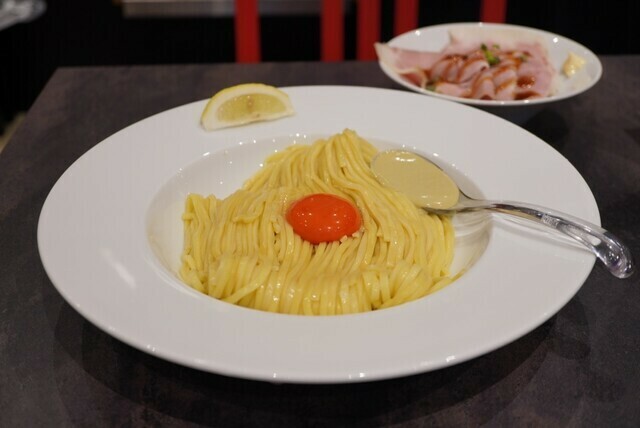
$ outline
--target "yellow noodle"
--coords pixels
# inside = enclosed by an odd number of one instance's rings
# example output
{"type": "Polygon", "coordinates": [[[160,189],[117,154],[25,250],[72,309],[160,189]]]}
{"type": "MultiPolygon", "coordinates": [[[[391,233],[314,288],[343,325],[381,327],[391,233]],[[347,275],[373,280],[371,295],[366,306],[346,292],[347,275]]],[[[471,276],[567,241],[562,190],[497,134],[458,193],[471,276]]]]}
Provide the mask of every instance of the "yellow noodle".
{"type": "Polygon", "coordinates": [[[361,312],[390,307],[423,297],[450,284],[449,268],[453,258],[454,231],[449,218],[429,214],[415,207],[407,197],[379,184],[368,166],[377,149],[352,131],[346,130],[341,134],[307,145],[294,145],[269,157],[263,168],[232,195],[222,200],[193,194],[187,197],[182,218],[184,225],[184,246],[180,276],[190,287],[223,301],[270,312],[311,315],[329,315],[361,312]],[[296,234],[284,217],[291,202],[313,193],[335,194],[353,202],[362,214],[362,230],[338,241],[313,245],[296,234]]]}

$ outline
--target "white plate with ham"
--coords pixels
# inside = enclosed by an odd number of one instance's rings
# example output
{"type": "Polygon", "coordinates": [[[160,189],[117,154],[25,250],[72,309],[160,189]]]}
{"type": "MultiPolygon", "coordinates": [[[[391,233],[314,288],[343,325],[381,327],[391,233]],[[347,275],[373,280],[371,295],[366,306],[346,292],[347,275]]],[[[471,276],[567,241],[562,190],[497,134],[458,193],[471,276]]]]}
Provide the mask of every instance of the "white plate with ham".
{"type": "Polygon", "coordinates": [[[380,67],[391,79],[413,91],[442,98],[482,107],[518,107],[540,105],[574,96],[589,89],[601,78],[602,66],[596,55],[581,44],[556,34],[540,30],[512,25],[480,23],[454,23],[427,27],[411,31],[398,36],[388,42],[376,44],[380,67]]]}

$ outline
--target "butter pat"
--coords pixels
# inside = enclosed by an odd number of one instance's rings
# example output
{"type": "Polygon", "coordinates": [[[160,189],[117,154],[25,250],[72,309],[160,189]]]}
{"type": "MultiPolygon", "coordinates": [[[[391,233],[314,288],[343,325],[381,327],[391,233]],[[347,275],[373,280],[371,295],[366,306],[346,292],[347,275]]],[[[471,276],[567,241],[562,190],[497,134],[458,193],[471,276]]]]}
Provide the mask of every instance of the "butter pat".
{"type": "Polygon", "coordinates": [[[580,56],[572,52],[570,52],[562,67],[564,73],[567,77],[571,77],[583,67],[585,66],[586,60],[580,56]]]}

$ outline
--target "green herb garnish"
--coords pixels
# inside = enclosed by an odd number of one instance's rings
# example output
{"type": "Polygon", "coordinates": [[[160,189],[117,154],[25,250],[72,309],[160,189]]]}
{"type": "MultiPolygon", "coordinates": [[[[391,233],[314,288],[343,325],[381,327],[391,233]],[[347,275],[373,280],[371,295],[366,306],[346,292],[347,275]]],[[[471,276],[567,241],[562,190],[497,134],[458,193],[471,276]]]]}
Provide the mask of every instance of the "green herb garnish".
{"type": "Polygon", "coordinates": [[[481,49],[483,52],[486,59],[490,66],[492,66],[496,65],[500,63],[500,59],[491,52],[484,43],[482,44],[481,45],[481,49]]]}

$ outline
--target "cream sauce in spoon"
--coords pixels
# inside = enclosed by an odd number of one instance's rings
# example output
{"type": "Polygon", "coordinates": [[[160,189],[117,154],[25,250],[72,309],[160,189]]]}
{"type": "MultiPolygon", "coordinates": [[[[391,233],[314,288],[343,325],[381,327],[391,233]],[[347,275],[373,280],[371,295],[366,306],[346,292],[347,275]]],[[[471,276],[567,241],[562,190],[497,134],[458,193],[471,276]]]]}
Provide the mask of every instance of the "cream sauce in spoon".
{"type": "Polygon", "coordinates": [[[390,150],[378,153],[372,161],[371,167],[378,180],[385,185],[408,196],[417,206],[435,209],[449,209],[458,203],[460,192],[455,182],[442,170],[426,159],[412,152],[397,150],[390,150]]]}
{"type": "Polygon", "coordinates": [[[442,170],[425,158],[410,152],[393,150],[377,154],[371,162],[372,170],[378,180],[383,184],[407,195],[415,204],[428,210],[444,210],[451,213],[458,212],[466,212],[487,211],[525,219],[563,234],[584,246],[600,259],[613,275],[619,278],[627,278],[636,270],[629,249],[614,235],[599,226],[573,216],[551,209],[521,202],[476,200],[465,197],[463,204],[458,204],[461,192],[455,182],[442,170]]]}

